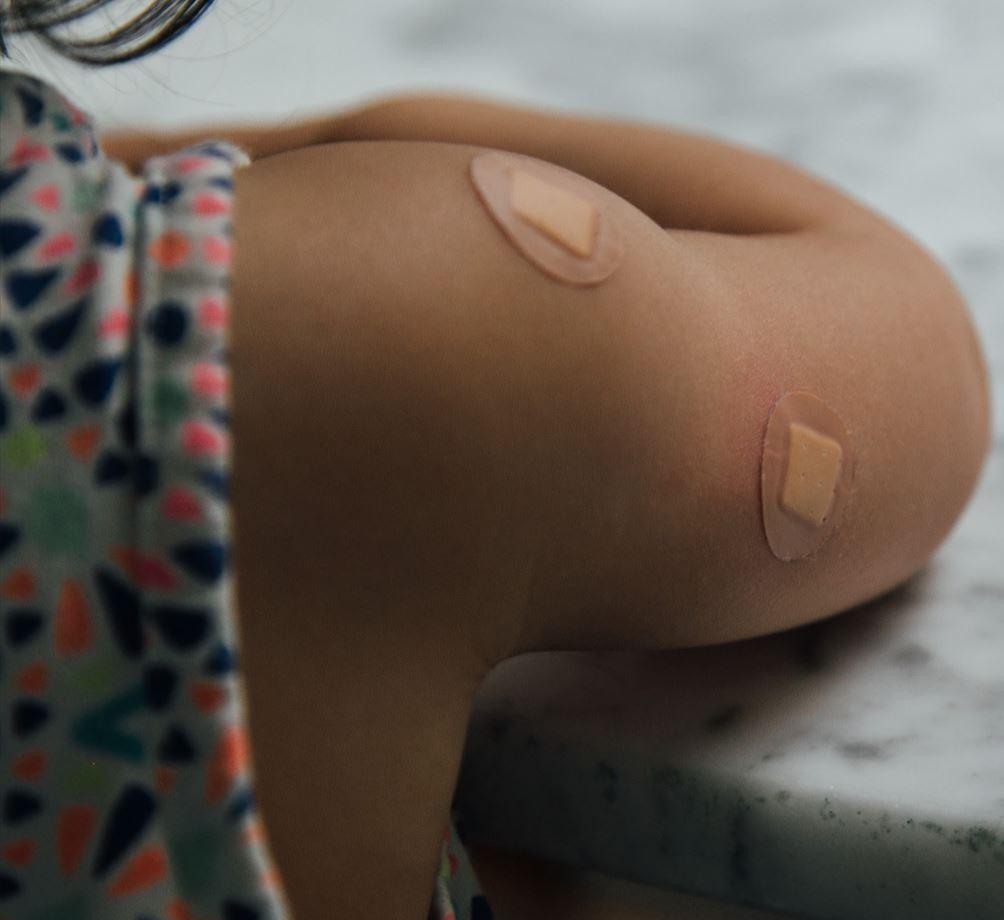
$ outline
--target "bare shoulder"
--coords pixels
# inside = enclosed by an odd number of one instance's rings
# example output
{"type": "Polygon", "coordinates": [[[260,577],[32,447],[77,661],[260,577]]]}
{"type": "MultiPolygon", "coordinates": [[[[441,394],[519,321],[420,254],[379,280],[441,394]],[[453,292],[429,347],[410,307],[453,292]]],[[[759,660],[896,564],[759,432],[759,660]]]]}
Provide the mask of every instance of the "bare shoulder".
{"type": "Polygon", "coordinates": [[[492,663],[514,646],[515,612],[523,610],[543,547],[577,514],[575,501],[588,489],[599,506],[607,500],[596,462],[622,423],[621,404],[611,396],[633,343],[664,297],[666,234],[641,212],[594,182],[589,186],[617,221],[625,245],[622,261],[604,283],[588,286],[560,283],[520,255],[488,214],[471,181],[470,162],[483,148],[459,144],[381,141],[328,144],[267,157],[236,173],[234,319],[236,479],[255,495],[256,515],[269,515],[289,552],[303,533],[324,537],[324,560],[297,554],[284,562],[304,580],[320,572],[346,596],[379,589],[390,601],[424,591],[477,614],[474,645],[492,663]],[[597,429],[597,408],[614,428],[597,429]]]}

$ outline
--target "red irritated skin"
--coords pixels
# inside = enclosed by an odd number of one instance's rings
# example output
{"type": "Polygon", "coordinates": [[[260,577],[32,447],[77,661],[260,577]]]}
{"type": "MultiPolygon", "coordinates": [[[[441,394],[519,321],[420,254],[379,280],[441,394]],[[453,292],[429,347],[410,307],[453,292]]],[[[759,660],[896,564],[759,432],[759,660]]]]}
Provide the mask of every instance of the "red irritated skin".
{"type": "Polygon", "coordinates": [[[608,556],[611,595],[630,620],[633,611],[674,610],[672,633],[662,639],[668,647],[727,641],[783,629],[851,607],[894,586],[918,570],[945,537],[975,487],[989,444],[986,374],[965,307],[950,283],[918,248],[871,228],[839,228],[755,239],[671,231],[666,259],[695,267],[692,285],[678,285],[659,318],[648,316],[632,338],[629,388],[636,394],[633,438],[623,431],[615,449],[642,459],[618,467],[632,472],[620,484],[625,519],[645,522],[647,533],[626,533],[608,556]],[[806,559],[783,561],[773,556],[765,539],[760,500],[760,470],[765,428],[773,403],[795,389],[813,393],[840,417],[849,431],[856,467],[849,500],[838,529],[819,551],[806,559]],[[920,273],[923,285],[905,281],[920,273]]]}

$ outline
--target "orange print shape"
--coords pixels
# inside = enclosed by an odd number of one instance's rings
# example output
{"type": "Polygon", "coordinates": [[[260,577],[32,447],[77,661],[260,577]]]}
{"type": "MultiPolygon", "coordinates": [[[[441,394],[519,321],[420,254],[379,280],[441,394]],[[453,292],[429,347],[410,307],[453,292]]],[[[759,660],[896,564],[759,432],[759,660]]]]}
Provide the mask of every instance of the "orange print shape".
{"type": "Polygon", "coordinates": [[[3,850],[3,857],[9,863],[19,868],[26,866],[34,859],[36,848],[35,840],[25,839],[8,844],[3,850]]]}
{"type": "Polygon", "coordinates": [[[39,661],[24,667],[15,680],[16,686],[24,693],[41,695],[47,683],[48,671],[45,662],[39,661]]]}
{"type": "Polygon", "coordinates": [[[41,778],[44,773],[46,764],[46,756],[44,751],[38,750],[33,750],[24,753],[14,761],[11,768],[13,775],[25,782],[33,782],[41,778]]]}
{"type": "Polygon", "coordinates": [[[75,872],[81,861],[96,824],[96,813],[94,808],[89,806],[68,806],[60,812],[57,823],[57,847],[60,869],[64,876],[70,876],[75,872]]]}
{"type": "Polygon", "coordinates": [[[26,568],[15,570],[0,586],[0,595],[9,600],[24,601],[33,599],[35,594],[35,580],[30,570],[26,568]]]}
{"type": "Polygon", "coordinates": [[[55,646],[57,654],[61,656],[69,656],[79,654],[90,648],[93,638],[93,623],[86,597],[79,583],[72,579],[66,579],[63,583],[58,600],[55,627],[55,646]]]}
{"type": "Polygon", "coordinates": [[[207,767],[205,795],[208,803],[213,804],[220,800],[232,786],[233,782],[247,764],[249,753],[247,736],[242,727],[238,725],[233,725],[225,730],[207,767]]]}
{"type": "Polygon", "coordinates": [[[11,388],[19,397],[26,398],[31,397],[41,380],[41,370],[38,364],[31,364],[16,369],[9,374],[8,379],[11,388]]]}
{"type": "Polygon", "coordinates": [[[176,231],[171,230],[163,233],[148,246],[148,255],[166,268],[173,268],[185,263],[191,251],[191,245],[187,237],[176,231]]]}
{"type": "Polygon", "coordinates": [[[101,426],[89,426],[75,429],[69,432],[66,439],[69,450],[76,458],[85,461],[89,461],[101,436],[101,426]]]}
{"type": "Polygon", "coordinates": [[[140,851],[128,864],[113,884],[108,887],[109,897],[120,897],[140,892],[152,887],[167,877],[168,862],[163,847],[159,845],[152,845],[140,851]]]}

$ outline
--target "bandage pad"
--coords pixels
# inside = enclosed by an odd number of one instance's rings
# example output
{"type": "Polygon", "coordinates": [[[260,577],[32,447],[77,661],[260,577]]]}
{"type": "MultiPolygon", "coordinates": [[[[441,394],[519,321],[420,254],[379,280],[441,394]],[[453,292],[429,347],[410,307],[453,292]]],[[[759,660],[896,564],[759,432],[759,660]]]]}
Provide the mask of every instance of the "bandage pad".
{"type": "Polygon", "coordinates": [[[761,502],[765,535],[772,553],[781,560],[789,561],[810,556],[822,547],[838,527],[850,494],[854,473],[854,463],[849,434],[841,419],[815,395],[804,391],[786,393],[773,405],[766,428],[761,465],[761,502]]]}
{"type": "Polygon", "coordinates": [[[596,284],[610,276],[623,259],[623,242],[606,200],[598,193],[594,184],[575,173],[553,164],[509,152],[487,151],[473,156],[470,165],[470,176],[480,199],[504,234],[522,255],[543,272],[560,281],[578,285],[596,284]]]}

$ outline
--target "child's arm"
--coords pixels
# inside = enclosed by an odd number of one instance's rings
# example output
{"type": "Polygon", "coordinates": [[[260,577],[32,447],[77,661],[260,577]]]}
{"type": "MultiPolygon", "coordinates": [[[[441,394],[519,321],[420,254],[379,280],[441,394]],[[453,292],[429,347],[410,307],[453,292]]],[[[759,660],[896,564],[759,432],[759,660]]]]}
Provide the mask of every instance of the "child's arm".
{"type": "Polygon", "coordinates": [[[215,125],[194,126],[173,130],[125,129],[100,133],[100,145],[110,159],[124,163],[133,174],[138,174],[147,159],[180,149],[203,140],[212,138],[231,141],[246,150],[253,161],[280,153],[329,142],[355,117],[358,109],[349,109],[331,116],[321,116],[288,123],[215,125]]]}
{"type": "Polygon", "coordinates": [[[877,222],[881,219],[839,190],[791,164],[767,154],[707,136],[641,121],[579,115],[456,94],[422,93],[380,98],[327,122],[320,135],[334,141],[371,140],[418,140],[468,144],[507,150],[547,160],[588,177],[635,205],[662,227],[740,234],[787,232],[821,224],[877,222]]]}
{"type": "MultiPolygon", "coordinates": [[[[444,439],[444,460],[464,450],[461,467],[427,468],[427,488],[453,490],[452,476],[474,475],[486,522],[497,506],[530,508],[566,530],[536,563],[534,598],[548,598],[548,626],[538,610],[526,642],[578,642],[596,628],[607,637],[645,634],[660,647],[768,632],[845,608],[895,584],[919,567],[945,535],[969,495],[987,452],[989,415],[985,365],[964,303],[937,264],[885,222],[857,217],[857,206],[826,186],[780,163],[723,150],[713,159],[709,210],[732,227],[807,225],[803,229],[757,235],[665,230],[611,189],[595,186],[624,228],[625,261],[608,280],[587,288],[558,283],[527,262],[488,216],[472,185],[468,164],[479,148],[456,143],[370,141],[316,146],[269,158],[238,172],[236,313],[261,319],[260,333],[269,344],[289,334],[286,323],[304,323],[304,368],[317,367],[332,403],[316,435],[343,444],[351,405],[361,426],[368,413],[406,415],[413,437],[400,450],[416,450],[423,439],[444,439]],[[785,391],[814,392],[841,417],[857,447],[853,502],[843,524],[815,562],[780,563],[767,549],[759,503],[761,449],[770,407],[785,391]],[[762,222],[749,207],[757,175],[772,175],[776,193],[762,222]],[[606,610],[623,606],[639,619],[632,625],[582,614],[589,598],[606,610]]],[[[670,150],[659,188],[684,187],[706,167],[670,150]]],[[[419,479],[395,489],[387,514],[424,501],[419,479]]],[[[374,471],[379,462],[361,456],[358,468],[328,467],[347,484],[374,471]]],[[[700,219],[702,202],[692,194],[681,197],[684,222],[700,219]]],[[[378,451],[383,422],[365,430],[378,451]]],[[[402,454],[402,474],[420,467],[402,454]]]]}
{"type": "MultiPolygon", "coordinates": [[[[601,184],[589,187],[622,235],[624,258],[610,277],[588,288],[559,283],[528,261],[487,213],[471,181],[470,162],[483,148],[457,142],[366,141],[313,146],[265,158],[235,173],[232,315],[234,498],[240,559],[242,645],[249,674],[278,675],[259,698],[274,717],[259,737],[272,748],[284,792],[264,803],[277,853],[293,854],[282,870],[299,916],[339,916],[373,892],[371,854],[399,850],[402,860],[378,862],[396,884],[379,890],[385,915],[404,916],[427,898],[432,861],[447,814],[460,751],[443,756],[410,729],[457,706],[458,691],[442,678],[460,668],[473,685],[507,655],[546,649],[662,649],[739,639],[800,625],[874,597],[919,570],[945,536],[972,493],[986,453],[988,412],[979,350],[964,304],[933,262],[886,224],[854,217],[856,206],[783,166],[722,151],[705,183],[708,213],[729,226],[806,226],[802,230],[753,236],[663,229],[637,207],[601,184]],[[772,404],[784,392],[802,388],[820,396],[847,424],[855,451],[854,494],[838,529],[815,558],[781,562],[769,549],[762,524],[759,474],[764,432],[772,404]],[[745,202],[757,196],[757,168],[775,177],[763,221],[745,202]],[[341,751],[338,773],[324,755],[304,758],[288,783],[289,750],[341,751]],[[346,814],[366,829],[366,846],[344,831],[346,814]]],[[[705,206],[697,195],[673,196],[708,167],[671,151],[665,164],[607,161],[611,184],[626,176],[669,220],[699,221],[705,206]]]]}
{"type": "Polygon", "coordinates": [[[254,124],[192,127],[166,132],[131,130],[105,133],[100,140],[107,154],[137,170],[145,159],[211,137],[230,140],[246,149],[253,160],[304,147],[333,142],[387,140],[416,140],[468,144],[513,151],[547,160],[588,177],[635,205],[662,227],[742,234],[793,231],[826,221],[880,219],[827,184],[792,165],[765,154],[714,138],[639,121],[577,115],[458,94],[416,93],[377,97],[350,109],[289,124],[254,124]]]}

